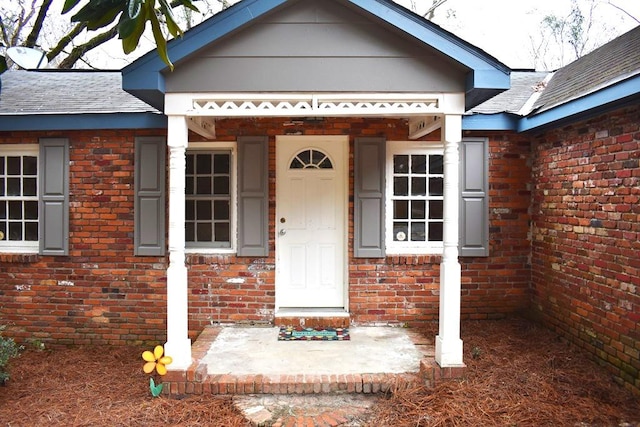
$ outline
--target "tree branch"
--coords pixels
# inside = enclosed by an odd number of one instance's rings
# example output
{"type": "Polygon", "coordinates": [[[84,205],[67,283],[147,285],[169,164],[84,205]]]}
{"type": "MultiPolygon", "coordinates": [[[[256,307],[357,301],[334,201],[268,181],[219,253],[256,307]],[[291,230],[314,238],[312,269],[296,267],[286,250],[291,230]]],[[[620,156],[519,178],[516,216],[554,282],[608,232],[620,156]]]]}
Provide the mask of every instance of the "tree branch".
{"type": "Polygon", "coordinates": [[[72,68],[75,63],[87,52],[112,39],[118,34],[117,26],[115,26],[107,31],[96,36],[84,44],[74,47],[69,55],[59,64],[58,68],[63,69],[67,69],[72,68]]]}
{"type": "Polygon", "coordinates": [[[47,54],[47,59],[51,62],[55,58],[61,53],[62,53],[67,46],[86,28],[86,23],[78,23],[64,36],[60,39],[57,45],[51,49],[47,54]]]}
{"type": "Polygon", "coordinates": [[[25,47],[34,47],[42,29],[43,23],[46,17],[48,10],[51,5],[53,0],[44,0],[39,10],[38,15],[34,24],[32,30],[27,37],[24,44],[25,47]]]}

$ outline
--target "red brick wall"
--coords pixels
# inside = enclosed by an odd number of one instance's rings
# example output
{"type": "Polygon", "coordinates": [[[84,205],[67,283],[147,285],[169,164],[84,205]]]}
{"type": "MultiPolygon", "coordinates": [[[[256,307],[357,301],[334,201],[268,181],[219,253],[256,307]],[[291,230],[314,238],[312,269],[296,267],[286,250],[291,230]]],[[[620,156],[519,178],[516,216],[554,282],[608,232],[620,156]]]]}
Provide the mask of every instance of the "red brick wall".
{"type": "Polygon", "coordinates": [[[592,353],[617,376],[640,389],[640,110],[638,105],[549,132],[536,138],[533,161],[534,193],[532,212],[532,263],[533,311],[548,325],[572,341],[592,353]]]}
{"type": "MultiPolygon", "coordinates": [[[[353,167],[353,139],[357,136],[384,136],[390,140],[405,140],[408,133],[405,121],[329,119],[316,123],[293,126],[282,126],[288,119],[262,119],[249,121],[233,120],[217,121],[216,130],[218,140],[234,140],[241,135],[270,135],[270,237],[271,257],[264,259],[245,259],[232,256],[189,256],[190,310],[190,327],[195,333],[209,322],[271,322],[274,316],[275,288],[274,236],[275,232],[275,135],[298,132],[308,135],[351,135],[350,158],[353,167]]],[[[506,314],[526,310],[529,303],[529,265],[530,243],[528,235],[530,191],[528,184],[530,146],[526,139],[516,136],[508,137],[497,134],[490,139],[490,226],[492,232],[490,258],[461,258],[463,271],[462,312],[464,318],[482,319],[500,317],[506,314]]],[[[349,257],[349,299],[352,321],[364,323],[414,323],[437,320],[439,297],[439,256],[390,256],[384,259],[356,259],[349,257]]],[[[349,255],[353,253],[353,174],[350,179],[349,255]]]]}
{"type": "Polygon", "coordinates": [[[64,137],[70,139],[70,255],[63,257],[55,257],[34,255],[22,256],[0,255],[0,321],[10,325],[8,333],[20,340],[36,339],[49,343],[68,344],[161,342],[165,340],[166,295],[165,280],[167,263],[163,257],[133,257],[133,184],[134,136],[139,135],[158,135],[164,132],[93,131],[89,132],[21,133],[0,133],[0,143],[22,143],[37,144],[40,137],[64,137]]]}
{"type": "MultiPolygon", "coordinates": [[[[0,143],[36,143],[41,136],[67,137],[71,140],[70,257],[0,257],[0,320],[11,323],[11,334],[20,339],[36,338],[46,342],[85,344],[91,343],[162,342],[165,338],[167,257],[133,257],[133,138],[144,133],[101,131],[97,132],[57,132],[53,134],[20,134],[0,133],[0,143]]],[[[355,136],[385,136],[389,139],[404,140],[408,133],[405,121],[387,121],[380,119],[328,119],[321,122],[284,126],[288,119],[271,120],[218,120],[216,130],[219,140],[234,140],[241,135],[270,135],[270,256],[266,258],[239,258],[232,255],[188,255],[190,336],[194,338],[206,324],[218,322],[269,322],[273,320],[275,297],[274,227],[275,211],[275,136],[289,133],[351,135],[351,163],[355,136]]],[[[530,197],[527,181],[530,175],[527,160],[530,148],[525,138],[495,134],[490,137],[490,186],[491,256],[486,258],[465,258],[461,260],[463,272],[462,311],[464,318],[484,319],[527,309],[529,280],[528,204],[530,197]]],[[[384,259],[350,259],[349,275],[352,321],[365,323],[414,323],[438,319],[440,256],[391,256],[384,259]]],[[[353,227],[353,180],[350,176],[350,231],[353,227]]],[[[350,254],[353,242],[350,232],[350,254]]]]}

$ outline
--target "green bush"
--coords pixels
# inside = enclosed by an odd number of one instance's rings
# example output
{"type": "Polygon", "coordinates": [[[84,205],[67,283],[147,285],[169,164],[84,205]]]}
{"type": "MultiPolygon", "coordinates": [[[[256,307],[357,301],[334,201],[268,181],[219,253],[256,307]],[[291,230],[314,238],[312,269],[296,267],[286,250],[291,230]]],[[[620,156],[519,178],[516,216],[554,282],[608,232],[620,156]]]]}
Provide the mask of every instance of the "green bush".
{"type": "Polygon", "coordinates": [[[12,338],[4,338],[2,335],[2,331],[7,327],[4,325],[0,325],[0,385],[4,385],[9,378],[8,367],[9,360],[18,356],[21,349],[15,342],[12,338]]]}

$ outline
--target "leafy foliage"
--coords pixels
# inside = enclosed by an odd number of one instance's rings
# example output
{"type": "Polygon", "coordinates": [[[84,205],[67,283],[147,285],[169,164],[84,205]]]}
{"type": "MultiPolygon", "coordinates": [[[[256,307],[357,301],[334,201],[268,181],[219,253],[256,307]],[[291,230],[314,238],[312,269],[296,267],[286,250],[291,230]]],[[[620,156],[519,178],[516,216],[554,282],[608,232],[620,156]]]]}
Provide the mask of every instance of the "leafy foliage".
{"type": "MultiPolygon", "coordinates": [[[[198,8],[189,0],[173,0],[170,4],[169,0],[92,0],[75,12],[71,19],[74,22],[85,24],[88,30],[97,30],[105,27],[117,21],[117,31],[122,42],[123,50],[127,55],[137,47],[148,22],[151,26],[158,53],[162,60],[173,70],[173,65],[168,57],[167,40],[168,36],[177,37],[182,36],[183,31],[177,23],[173,13],[173,7],[183,6],[194,11],[199,12],[198,8]],[[167,31],[168,35],[163,32],[163,24],[167,31]]],[[[65,14],[75,9],[82,0],[65,0],[62,13],[65,14]]]]}
{"type": "Polygon", "coordinates": [[[0,325],[0,385],[3,385],[10,377],[8,370],[8,366],[9,360],[18,356],[21,349],[15,342],[12,338],[4,338],[1,333],[7,327],[4,325],[0,325]]]}

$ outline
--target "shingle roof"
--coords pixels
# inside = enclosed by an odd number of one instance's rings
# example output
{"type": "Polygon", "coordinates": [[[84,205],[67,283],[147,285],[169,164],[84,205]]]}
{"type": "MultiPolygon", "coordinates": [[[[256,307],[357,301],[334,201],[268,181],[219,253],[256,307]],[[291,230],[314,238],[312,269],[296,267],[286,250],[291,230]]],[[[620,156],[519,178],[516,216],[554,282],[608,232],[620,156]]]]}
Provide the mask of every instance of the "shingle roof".
{"type": "Polygon", "coordinates": [[[558,70],[549,81],[547,87],[534,105],[534,113],[538,113],[580,97],[584,96],[640,73],[640,25],[634,29],[624,34],[586,55],[558,70]]]}
{"type": "MultiPolygon", "coordinates": [[[[544,87],[543,82],[549,74],[548,72],[524,71],[513,71],[511,74],[511,85],[510,89],[471,109],[469,113],[480,114],[486,114],[505,113],[519,114],[526,103],[530,100],[533,95],[542,91],[544,87]]],[[[524,111],[525,115],[529,111],[524,111]]]]}
{"type": "Polygon", "coordinates": [[[120,71],[108,72],[81,71],[77,70],[69,71],[37,71],[9,70],[0,75],[1,86],[0,91],[0,115],[59,114],[93,114],[116,113],[161,113],[152,107],[126,92],[122,88],[122,80],[120,71]]]}

